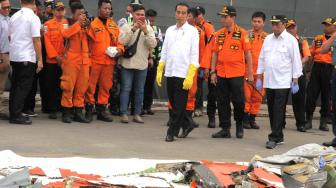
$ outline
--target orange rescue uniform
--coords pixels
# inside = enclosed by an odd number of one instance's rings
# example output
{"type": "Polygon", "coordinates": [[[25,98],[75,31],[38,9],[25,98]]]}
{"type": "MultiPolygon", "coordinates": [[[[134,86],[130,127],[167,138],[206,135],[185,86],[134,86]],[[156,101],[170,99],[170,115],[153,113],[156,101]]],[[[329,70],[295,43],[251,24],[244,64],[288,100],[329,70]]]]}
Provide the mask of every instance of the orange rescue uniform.
{"type": "Polygon", "coordinates": [[[88,86],[90,66],[89,49],[88,43],[87,30],[81,27],[79,23],[75,23],[67,29],[63,29],[62,33],[64,38],[67,39],[67,44],[65,50],[65,56],[64,61],[62,65],[62,69],[63,73],[61,79],[61,89],[63,90],[61,103],[62,107],[71,108],[71,107],[84,108],[84,96],[88,86]]]}
{"type": "Polygon", "coordinates": [[[55,17],[54,19],[47,21],[44,25],[44,39],[46,51],[47,55],[46,62],[50,64],[57,64],[56,57],[63,57],[64,49],[64,39],[62,33],[62,28],[68,27],[68,22],[65,18],[60,22],[59,23],[55,17]]]}
{"type": "Polygon", "coordinates": [[[214,32],[214,28],[212,24],[203,19],[200,23],[197,29],[203,31],[202,33],[204,33],[204,36],[201,36],[201,31],[200,34],[200,68],[206,69],[210,69],[211,59],[209,61],[208,57],[207,59],[204,57],[206,53],[205,52],[208,45],[211,40],[212,36],[212,35],[214,32]]]}
{"type": "Polygon", "coordinates": [[[218,53],[218,59],[216,65],[216,69],[218,77],[226,78],[230,78],[241,77],[245,75],[245,55],[244,51],[252,49],[251,48],[247,32],[242,28],[237,25],[235,25],[233,32],[229,32],[225,27],[221,29],[214,34],[215,38],[214,45],[212,51],[218,53]]]}
{"type": "Polygon", "coordinates": [[[320,49],[323,43],[324,43],[328,40],[327,39],[325,35],[317,35],[314,39],[311,49],[311,52],[314,62],[317,63],[332,64],[332,55],[331,51],[325,54],[320,53],[320,49]]]}
{"type": "MultiPolygon", "coordinates": [[[[253,64],[253,68],[254,80],[255,80],[254,85],[252,85],[245,81],[244,84],[245,105],[245,112],[253,115],[257,115],[259,113],[259,109],[262,102],[263,95],[264,91],[260,92],[255,89],[255,87],[257,79],[257,73],[258,61],[262,46],[265,38],[266,38],[267,34],[266,32],[263,32],[259,34],[252,30],[248,32],[248,36],[250,41],[251,47],[252,60],[253,64]]],[[[247,70],[245,73],[245,78],[247,78],[248,74],[247,70]]]]}
{"type": "Polygon", "coordinates": [[[105,52],[106,49],[111,46],[114,46],[120,49],[123,49],[123,46],[118,43],[119,29],[116,23],[111,18],[107,19],[105,26],[99,18],[95,18],[88,32],[89,38],[90,36],[91,58],[92,64],[89,81],[89,86],[86,95],[86,102],[93,105],[96,103],[94,95],[96,91],[97,83],[99,87],[98,98],[97,104],[104,105],[108,104],[109,96],[109,92],[112,87],[113,79],[113,74],[115,62],[115,59],[108,56],[105,52]]]}

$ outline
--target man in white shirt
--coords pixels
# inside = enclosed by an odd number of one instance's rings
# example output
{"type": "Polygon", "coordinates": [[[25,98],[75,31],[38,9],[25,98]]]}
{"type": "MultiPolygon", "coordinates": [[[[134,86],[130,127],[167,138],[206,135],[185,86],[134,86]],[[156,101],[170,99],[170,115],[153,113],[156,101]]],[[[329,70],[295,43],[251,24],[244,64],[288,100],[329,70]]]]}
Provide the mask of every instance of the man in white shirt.
{"type": "Polygon", "coordinates": [[[9,59],[9,37],[8,39],[9,33],[9,16],[11,8],[10,1],[8,0],[0,0],[0,119],[8,119],[7,110],[8,112],[8,106],[4,104],[3,95],[3,91],[4,93],[6,83],[8,79],[8,75],[10,70],[9,59]]]}
{"type": "Polygon", "coordinates": [[[264,74],[264,88],[266,89],[268,110],[272,132],[268,137],[269,141],[265,144],[267,149],[272,149],[284,142],[283,128],[284,118],[288,96],[290,89],[293,94],[299,92],[298,79],[302,74],[302,67],[300,51],[296,38],[286,31],[285,26],[287,19],[284,15],[274,15],[271,20],[273,33],[266,37],[259,58],[257,73],[258,75],[258,79],[256,85],[256,87],[260,92],[262,88],[262,78],[264,74]]]}
{"type": "Polygon", "coordinates": [[[157,83],[160,87],[161,85],[163,70],[165,68],[165,77],[167,77],[167,91],[169,100],[172,106],[171,123],[166,135],[166,142],[170,142],[174,141],[174,137],[177,137],[181,127],[183,126],[184,135],[188,135],[193,129],[193,127],[187,119],[186,106],[187,104],[188,92],[192,86],[194,76],[199,66],[199,36],[196,28],[187,23],[188,12],[189,6],[184,3],[178,3],[175,8],[175,15],[177,23],[167,29],[161,55],[161,59],[157,71],[157,83]]]}
{"type": "Polygon", "coordinates": [[[40,34],[41,24],[40,20],[34,12],[35,4],[35,0],[21,0],[22,9],[13,15],[10,20],[10,60],[13,71],[9,105],[10,117],[10,123],[19,124],[31,124],[32,122],[29,118],[22,115],[22,111],[24,106],[24,102],[28,94],[31,89],[35,73],[41,71],[43,67],[42,58],[40,34]]]}

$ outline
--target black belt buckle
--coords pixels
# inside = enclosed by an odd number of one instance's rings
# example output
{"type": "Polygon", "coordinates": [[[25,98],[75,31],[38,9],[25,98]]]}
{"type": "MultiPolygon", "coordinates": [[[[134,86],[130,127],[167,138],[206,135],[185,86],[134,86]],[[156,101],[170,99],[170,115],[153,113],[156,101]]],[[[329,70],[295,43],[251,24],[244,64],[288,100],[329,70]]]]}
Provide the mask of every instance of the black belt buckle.
{"type": "Polygon", "coordinates": [[[27,66],[28,64],[28,62],[26,61],[22,63],[25,65],[23,66],[27,66]]]}

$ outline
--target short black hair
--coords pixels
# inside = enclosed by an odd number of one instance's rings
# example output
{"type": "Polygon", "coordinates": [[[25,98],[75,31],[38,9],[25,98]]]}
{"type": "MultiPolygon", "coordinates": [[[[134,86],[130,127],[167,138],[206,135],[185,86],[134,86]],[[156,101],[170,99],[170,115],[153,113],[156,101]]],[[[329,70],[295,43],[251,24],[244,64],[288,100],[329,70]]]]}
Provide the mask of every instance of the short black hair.
{"type": "Polygon", "coordinates": [[[188,14],[190,14],[195,18],[199,16],[200,14],[200,12],[195,8],[192,7],[188,9],[188,14]]]}
{"type": "Polygon", "coordinates": [[[81,0],[69,0],[69,6],[70,8],[72,4],[76,2],[79,3],[77,2],[81,3],[81,0]]]}
{"type": "Polygon", "coordinates": [[[157,17],[157,15],[158,15],[156,11],[152,9],[150,9],[146,11],[146,17],[157,17]]]}
{"type": "Polygon", "coordinates": [[[35,0],[35,3],[36,7],[41,7],[42,5],[41,1],[37,0],[35,0]]]}
{"type": "Polygon", "coordinates": [[[98,3],[98,7],[100,8],[101,7],[103,3],[111,4],[112,6],[112,4],[111,0],[99,0],[98,3]]]}
{"type": "Polygon", "coordinates": [[[257,18],[262,18],[264,22],[266,19],[266,14],[264,12],[258,11],[256,12],[254,12],[252,16],[252,19],[257,18]]]}
{"type": "Polygon", "coordinates": [[[198,10],[199,14],[205,15],[206,11],[205,13],[205,8],[201,6],[197,6],[196,9],[198,10]]]}
{"type": "Polygon", "coordinates": [[[71,4],[70,8],[73,15],[76,11],[77,10],[85,9],[83,5],[84,4],[82,4],[79,2],[75,2],[71,3],[71,4]]]}
{"type": "Polygon", "coordinates": [[[145,7],[141,5],[135,4],[133,6],[132,4],[133,10],[133,12],[135,12],[140,10],[144,10],[145,12],[145,7]]]}
{"type": "Polygon", "coordinates": [[[181,2],[177,4],[175,8],[175,12],[176,11],[178,6],[183,6],[188,8],[189,10],[190,7],[187,3],[181,2]]]}

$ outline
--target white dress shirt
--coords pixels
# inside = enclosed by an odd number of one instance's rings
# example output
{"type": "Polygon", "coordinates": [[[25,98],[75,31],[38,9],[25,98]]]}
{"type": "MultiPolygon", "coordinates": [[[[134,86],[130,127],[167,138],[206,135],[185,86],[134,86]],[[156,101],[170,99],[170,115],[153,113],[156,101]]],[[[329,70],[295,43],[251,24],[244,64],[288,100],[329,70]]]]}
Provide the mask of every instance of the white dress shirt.
{"type": "Polygon", "coordinates": [[[259,58],[258,65],[257,74],[264,74],[264,88],[275,89],[286,89],[291,87],[292,79],[295,78],[299,78],[302,74],[302,65],[300,52],[298,42],[296,38],[290,34],[285,30],[277,37],[273,34],[268,35],[265,40],[263,44],[259,58]]]}
{"type": "Polygon", "coordinates": [[[8,53],[9,51],[9,17],[7,16],[3,16],[1,13],[0,15],[0,53],[8,53]]]}
{"type": "Polygon", "coordinates": [[[197,29],[191,25],[186,22],[182,27],[178,28],[176,25],[172,26],[167,29],[162,49],[161,56],[161,61],[166,62],[165,69],[165,77],[174,77],[185,78],[187,74],[190,64],[192,64],[198,68],[199,66],[199,35],[197,29]]]}
{"type": "Polygon", "coordinates": [[[30,9],[26,8],[22,8],[22,9],[13,15],[10,20],[10,61],[19,62],[29,62],[36,63],[36,55],[33,42],[33,38],[41,36],[40,31],[41,27],[41,23],[39,17],[30,9]]]}

